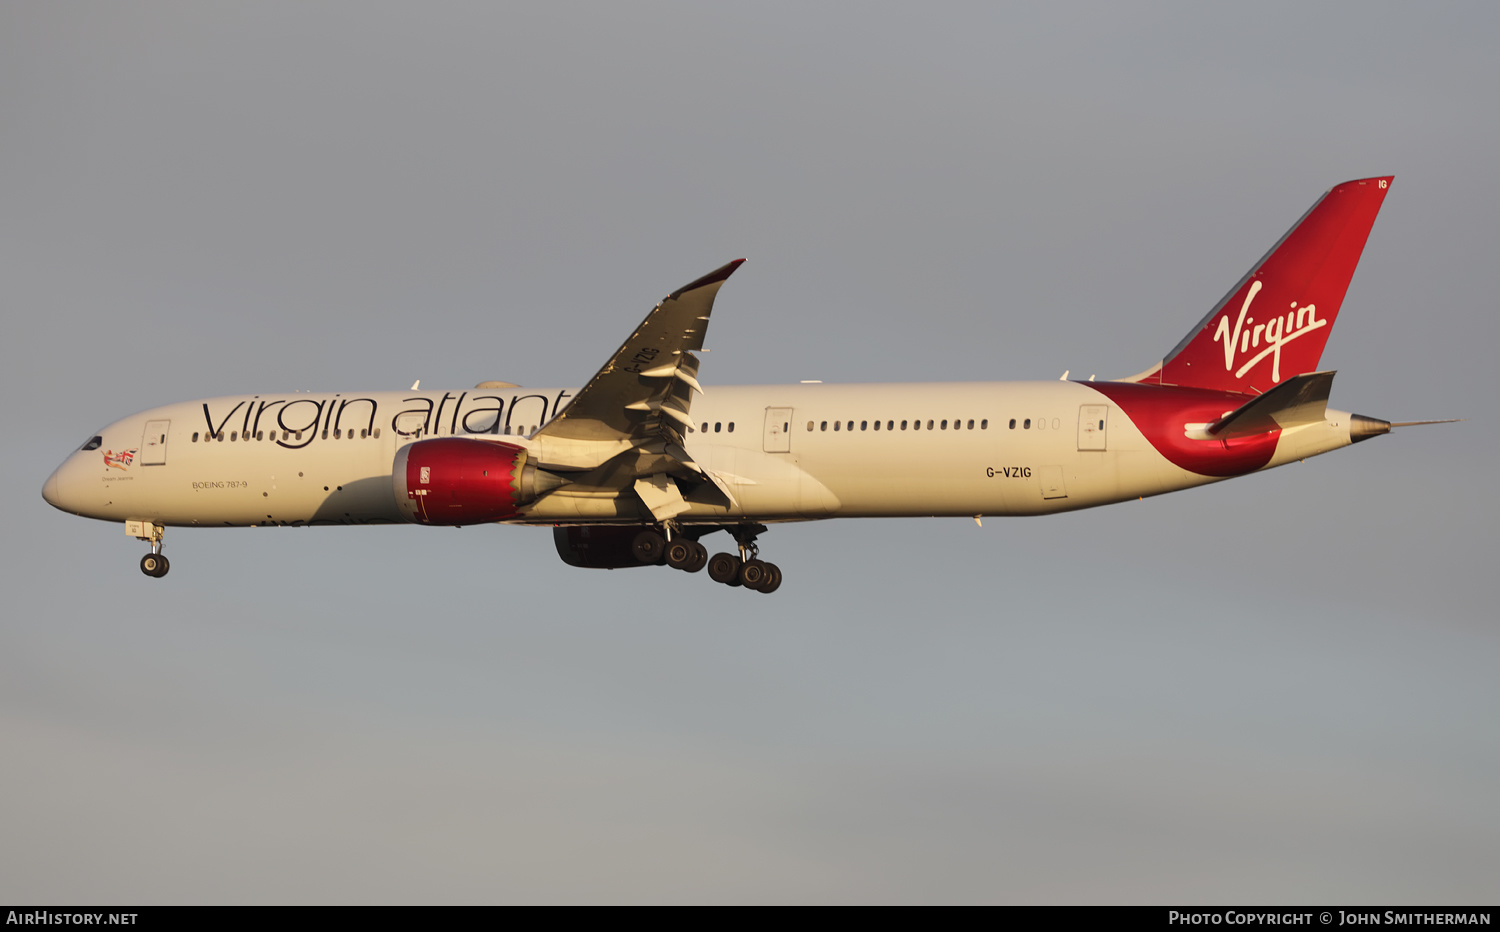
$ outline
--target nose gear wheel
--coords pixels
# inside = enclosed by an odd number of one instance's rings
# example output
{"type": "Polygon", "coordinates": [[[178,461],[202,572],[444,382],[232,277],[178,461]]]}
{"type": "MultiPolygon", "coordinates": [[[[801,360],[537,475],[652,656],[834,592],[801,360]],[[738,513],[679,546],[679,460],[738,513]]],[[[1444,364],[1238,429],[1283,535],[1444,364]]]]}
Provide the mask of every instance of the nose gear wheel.
{"type": "Polygon", "coordinates": [[[147,522],[126,522],[126,532],[136,536],[141,540],[150,542],[152,550],[140,560],[141,571],[147,576],[158,578],[166,576],[171,564],[162,552],[162,546],[164,527],[147,522]]]}

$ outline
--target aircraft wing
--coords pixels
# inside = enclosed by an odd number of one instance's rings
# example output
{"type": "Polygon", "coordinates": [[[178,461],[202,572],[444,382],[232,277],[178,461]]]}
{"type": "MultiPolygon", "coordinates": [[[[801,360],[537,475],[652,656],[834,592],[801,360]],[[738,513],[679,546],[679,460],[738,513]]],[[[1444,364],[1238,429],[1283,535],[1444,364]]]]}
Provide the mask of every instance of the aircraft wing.
{"type": "Polygon", "coordinates": [[[659,519],[666,512],[686,510],[675,488],[666,488],[664,473],[713,481],[687,456],[684,438],[692,422],[690,412],[693,393],[703,391],[697,380],[699,361],[694,353],[701,350],[715,298],[722,284],[745,261],[740,258],[675,291],[656,305],[631,335],[560,413],[537,432],[544,468],[563,470],[591,470],[632,450],[638,455],[612,471],[608,485],[633,486],[644,502],[659,519]]]}

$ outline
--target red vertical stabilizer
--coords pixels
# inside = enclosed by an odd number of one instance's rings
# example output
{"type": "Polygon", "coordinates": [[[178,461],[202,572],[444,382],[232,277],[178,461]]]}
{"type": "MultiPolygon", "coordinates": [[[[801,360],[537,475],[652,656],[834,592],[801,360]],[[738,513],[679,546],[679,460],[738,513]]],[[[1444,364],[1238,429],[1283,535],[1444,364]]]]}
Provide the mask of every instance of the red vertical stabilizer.
{"type": "Polygon", "coordinates": [[[1335,186],[1317,202],[1158,366],[1134,381],[1252,394],[1261,394],[1293,376],[1317,370],[1321,356],[1374,221],[1392,181],[1392,175],[1351,181],[1335,186]]]}

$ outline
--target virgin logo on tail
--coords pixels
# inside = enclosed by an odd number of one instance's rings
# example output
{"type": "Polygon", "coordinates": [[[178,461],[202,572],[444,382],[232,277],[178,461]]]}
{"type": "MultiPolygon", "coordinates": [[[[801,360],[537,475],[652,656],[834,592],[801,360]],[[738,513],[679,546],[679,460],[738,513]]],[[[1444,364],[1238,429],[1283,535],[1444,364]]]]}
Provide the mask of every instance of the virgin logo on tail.
{"type": "Polygon", "coordinates": [[[1165,358],[1157,369],[1145,372],[1136,380],[1251,395],[1266,391],[1294,376],[1316,370],[1370,231],[1391,182],[1389,176],[1354,180],[1338,185],[1325,194],[1304,215],[1165,358]]]}
{"type": "Polygon", "coordinates": [[[1243,378],[1250,369],[1269,355],[1272,359],[1272,381],[1279,383],[1281,354],[1282,347],[1303,335],[1328,326],[1328,320],[1317,318],[1316,305],[1308,304],[1299,308],[1296,301],[1291,302],[1291,309],[1283,316],[1278,316],[1265,323],[1256,324],[1254,317],[1246,318],[1256,296],[1263,289],[1263,283],[1258,280],[1251,283],[1232,330],[1229,323],[1230,314],[1226,313],[1219,321],[1213,339],[1216,343],[1223,342],[1225,370],[1234,370],[1237,357],[1261,347],[1263,335],[1266,346],[1234,372],[1235,378],[1243,378]]]}

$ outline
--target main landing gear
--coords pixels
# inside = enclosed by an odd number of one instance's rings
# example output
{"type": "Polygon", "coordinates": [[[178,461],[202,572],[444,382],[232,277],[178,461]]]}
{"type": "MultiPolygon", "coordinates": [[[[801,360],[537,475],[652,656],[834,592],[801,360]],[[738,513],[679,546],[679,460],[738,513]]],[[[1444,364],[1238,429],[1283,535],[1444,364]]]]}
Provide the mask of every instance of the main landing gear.
{"type": "MultiPolygon", "coordinates": [[[[734,587],[742,587],[767,594],[776,591],[782,583],[782,573],[776,564],[759,560],[756,537],[767,529],[762,525],[740,525],[722,528],[735,537],[739,551],[739,557],[729,553],[719,553],[710,558],[706,547],[697,540],[685,536],[668,525],[661,531],[651,528],[641,531],[632,542],[632,553],[642,564],[664,564],[694,574],[707,567],[709,575],[714,581],[734,587]]],[[[713,529],[700,533],[710,533],[713,529]]]]}
{"type": "Polygon", "coordinates": [[[157,578],[165,576],[170,569],[170,562],[162,552],[162,544],[165,528],[150,522],[126,521],[126,534],[151,543],[152,551],[141,559],[140,568],[145,575],[157,578]]]}

